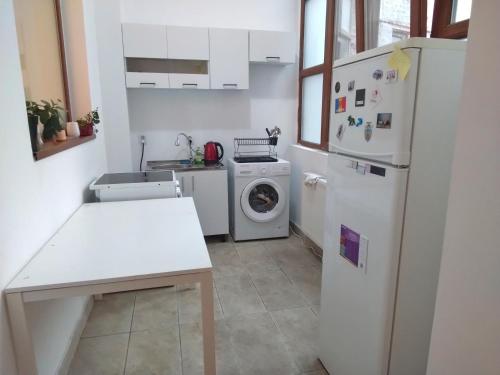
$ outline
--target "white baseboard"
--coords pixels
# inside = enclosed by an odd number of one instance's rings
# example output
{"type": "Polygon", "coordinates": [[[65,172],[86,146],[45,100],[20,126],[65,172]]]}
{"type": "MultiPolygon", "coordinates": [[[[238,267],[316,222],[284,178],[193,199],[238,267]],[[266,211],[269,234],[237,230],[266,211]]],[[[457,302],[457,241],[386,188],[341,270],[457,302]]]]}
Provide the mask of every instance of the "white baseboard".
{"type": "Polygon", "coordinates": [[[322,257],[323,252],[322,247],[317,244],[310,238],[308,234],[303,231],[298,225],[291,221],[289,223],[293,230],[303,238],[307,245],[314,249],[313,254],[322,257]]]}
{"type": "Polygon", "coordinates": [[[67,375],[69,371],[71,363],[78,346],[80,338],[85,327],[89,316],[94,304],[94,300],[92,296],[89,296],[83,312],[78,321],[72,334],[67,348],[64,356],[60,363],[56,372],[57,375],[67,375]]]}

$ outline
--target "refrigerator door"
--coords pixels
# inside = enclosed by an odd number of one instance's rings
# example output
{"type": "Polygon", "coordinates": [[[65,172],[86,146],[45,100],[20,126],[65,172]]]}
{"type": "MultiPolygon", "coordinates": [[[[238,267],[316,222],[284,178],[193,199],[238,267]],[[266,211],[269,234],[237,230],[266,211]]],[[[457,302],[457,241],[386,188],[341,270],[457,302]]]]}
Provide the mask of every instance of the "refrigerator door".
{"type": "Polygon", "coordinates": [[[329,158],[328,190],[326,212],[320,321],[320,358],[329,372],[338,375],[386,375],[389,356],[391,331],[395,298],[408,170],[390,167],[353,158],[332,154],[329,158]]]}
{"type": "Polygon", "coordinates": [[[410,58],[411,66],[405,79],[398,76],[398,72],[390,67],[388,63],[391,54],[385,54],[334,68],[332,79],[331,113],[329,143],[329,151],[350,155],[356,155],[360,157],[400,166],[409,165],[412,128],[419,57],[420,49],[408,48],[403,50],[410,58]]]}

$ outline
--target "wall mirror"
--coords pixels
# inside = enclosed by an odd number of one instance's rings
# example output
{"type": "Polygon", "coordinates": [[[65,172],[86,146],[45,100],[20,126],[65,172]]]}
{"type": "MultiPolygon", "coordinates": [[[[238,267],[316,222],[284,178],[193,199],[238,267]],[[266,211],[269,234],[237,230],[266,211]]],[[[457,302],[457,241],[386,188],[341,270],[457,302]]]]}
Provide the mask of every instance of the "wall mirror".
{"type": "MultiPolygon", "coordinates": [[[[66,63],[65,35],[64,28],[65,14],[75,8],[74,0],[13,0],[15,13],[17,34],[27,113],[33,155],[35,160],[41,159],[95,138],[93,126],[98,120],[91,111],[90,126],[86,128],[84,122],[80,125],[73,121],[73,115],[70,100],[70,85],[68,81],[68,67],[66,63]]],[[[83,46],[73,46],[75,41],[71,40],[72,48],[80,48],[83,46]]],[[[84,117],[78,121],[87,122],[84,117]]]]}

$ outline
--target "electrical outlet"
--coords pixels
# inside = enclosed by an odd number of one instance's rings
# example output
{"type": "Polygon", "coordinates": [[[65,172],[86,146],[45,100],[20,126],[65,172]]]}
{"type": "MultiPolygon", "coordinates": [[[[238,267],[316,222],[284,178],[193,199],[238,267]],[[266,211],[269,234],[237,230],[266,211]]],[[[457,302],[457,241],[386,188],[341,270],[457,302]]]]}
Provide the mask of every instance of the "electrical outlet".
{"type": "Polygon", "coordinates": [[[140,138],[140,143],[142,144],[146,144],[146,137],[143,135],[141,135],[140,138]]]}

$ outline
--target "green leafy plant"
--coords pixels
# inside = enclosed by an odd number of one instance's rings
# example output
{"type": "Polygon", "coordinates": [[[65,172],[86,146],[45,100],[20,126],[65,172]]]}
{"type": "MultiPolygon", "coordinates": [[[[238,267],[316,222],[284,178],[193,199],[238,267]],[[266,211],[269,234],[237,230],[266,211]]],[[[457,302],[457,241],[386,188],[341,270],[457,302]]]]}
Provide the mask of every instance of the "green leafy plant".
{"type": "Polygon", "coordinates": [[[100,119],[98,111],[98,107],[96,109],[89,112],[83,116],[79,119],[77,121],[80,127],[83,127],[89,125],[96,125],[100,123],[100,119]]]}
{"type": "Polygon", "coordinates": [[[64,129],[63,125],[63,117],[65,113],[65,110],[62,105],[62,101],[59,99],[56,101],[52,100],[48,101],[42,99],[40,103],[33,101],[26,101],[26,105],[28,118],[32,119],[38,117],[44,126],[43,135],[43,139],[52,139],[56,134],[58,132],[64,129]]]}

